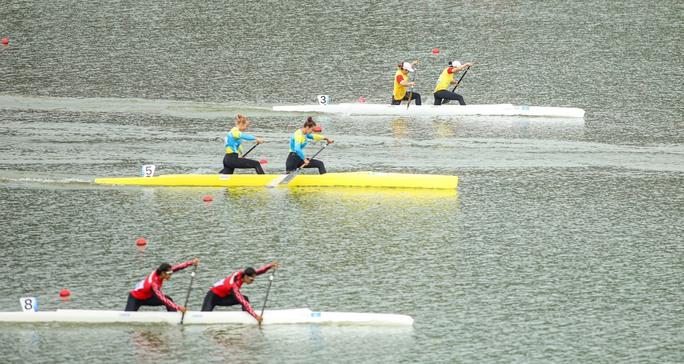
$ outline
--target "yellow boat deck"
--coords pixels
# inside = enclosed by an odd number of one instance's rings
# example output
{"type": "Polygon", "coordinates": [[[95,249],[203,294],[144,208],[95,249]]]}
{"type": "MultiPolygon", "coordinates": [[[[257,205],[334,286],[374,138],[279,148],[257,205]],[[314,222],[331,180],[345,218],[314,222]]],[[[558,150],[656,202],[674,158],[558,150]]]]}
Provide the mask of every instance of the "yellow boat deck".
{"type": "MultiPolygon", "coordinates": [[[[291,187],[346,187],[399,188],[440,189],[457,189],[458,176],[365,172],[347,172],[345,173],[328,173],[323,175],[301,174],[294,177],[286,186],[291,187]]],[[[103,178],[94,179],[96,184],[122,185],[159,186],[215,187],[278,187],[284,175],[261,175],[241,174],[233,175],[211,174],[202,175],[196,174],[186,175],[164,175],[153,177],[137,177],[103,178]]]]}

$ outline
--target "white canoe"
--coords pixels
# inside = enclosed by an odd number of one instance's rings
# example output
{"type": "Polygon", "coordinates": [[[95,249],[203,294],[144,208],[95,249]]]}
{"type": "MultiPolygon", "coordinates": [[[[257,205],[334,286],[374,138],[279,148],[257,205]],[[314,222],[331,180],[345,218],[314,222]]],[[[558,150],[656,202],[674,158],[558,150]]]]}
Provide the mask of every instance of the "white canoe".
{"type": "MultiPolygon", "coordinates": [[[[58,310],[56,311],[28,312],[0,312],[0,323],[77,323],[100,324],[179,324],[181,317],[181,312],[151,311],[128,312],[122,311],[90,310],[58,310]]],[[[334,312],[324,312],[312,311],[306,307],[300,309],[268,310],[264,311],[262,325],[285,324],[328,324],[351,325],[390,326],[411,326],[414,320],[408,315],[364,313],[334,312]]],[[[236,324],[256,325],[257,321],[248,313],[240,311],[219,311],[209,312],[187,311],[184,320],[185,325],[236,324]]]]}
{"type": "Polygon", "coordinates": [[[583,118],[585,113],[584,109],[569,107],[547,107],[505,104],[473,105],[466,105],[462,106],[451,104],[437,106],[433,105],[411,105],[407,110],[406,105],[398,105],[359,103],[344,103],[340,104],[316,105],[289,105],[273,106],[273,111],[326,113],[352,115],[384,115],[407,116],[449,116],[472,115],[495,116],[523,116],[546,117],[577,118],[583,118]]]}

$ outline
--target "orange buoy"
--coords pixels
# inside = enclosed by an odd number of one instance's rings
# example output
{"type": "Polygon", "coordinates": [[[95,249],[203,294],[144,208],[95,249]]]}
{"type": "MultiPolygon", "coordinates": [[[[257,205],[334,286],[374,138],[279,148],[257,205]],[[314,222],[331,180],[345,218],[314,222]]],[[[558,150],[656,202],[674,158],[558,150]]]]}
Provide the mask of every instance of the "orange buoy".
{"type": "Polygon", "coordinates": [[[320,132],[318,133],[322,132],[323,128],[322,130],[322,127],[317,125],[317,126],[314,127],[313,131],[316,132],[320,132]]]}
{"type": "Polygon", "coordinates": [[[147,244],[147,240],[145,238],[139,237],[135,242],[137,246],[145,246],[147,244]]]}
{"type": "Polygon", "coordinates": [[[207,195],[203,196],[202,200],[205,202],[209,202],[213,201],[213,197],[210,195],[207,195]]]}

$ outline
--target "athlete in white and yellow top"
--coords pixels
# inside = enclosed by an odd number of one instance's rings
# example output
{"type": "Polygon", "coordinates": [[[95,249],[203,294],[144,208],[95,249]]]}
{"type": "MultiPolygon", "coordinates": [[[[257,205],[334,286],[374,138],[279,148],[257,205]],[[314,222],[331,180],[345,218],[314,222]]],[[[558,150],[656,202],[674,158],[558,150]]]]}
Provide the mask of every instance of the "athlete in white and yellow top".
{"type": "Polygon", "coordinates": [[[472,66],[472,63],[468,63],[462,64],[458,61],[452,61],[447,68],[444,69],[439,77],[438,81],[434,90],[434,105],[439,105],[446,103],[450,100],[458,100],[460,105],[465,105],[465,102],[462,96],[449,90],[450,87],[457,84],[459,80],[455,80],[455,76],[460,72],[472,66]]]}
{"type": "Polygon", "coordinates": [[[409,80],[409,72],[415,72],[414,66],[419,62],[417,61],[412,62],[414,63],[402,62],[397,65],[398,69],[395,74],[393,82],[393,96],[391,104],[394,105],[400,105],[401,101],[405,100],[410,102],[409,98],[415,101],[416,105],[421,105],[421,97],[419,93],[407,91],[406,87],[415,87],[416,83],[409,80]]]}
{"type": "Polygon", "coordinates": [[[296,170],[298,168],[318,168],[320,174],[326,174],[325,164],[319,160],[306,158],[303,148],[307,146],[309,140],[317,141],[324,140],[329,144],[333,143],[333,140],[321,134],[314,134],[314,128],[317,126],[312,117],[308,117],[302,128],[296,130],[290,137],[290,147],[289,154],[286,161],[286,172],[289,173],[296,170]]]}
{"type": "Polygon", "coordinates": [[[249,126],[250,122],[245,115],[237,114],[235,125],[227,134],[225,140],[226,153],[223,160],[223,170],[219,172],[222,174],[232,174],[236,168],[254,168],[257,174],[264,174],[264,172],[259,161],[240,157],[242,153],[242,141],[256,141],[257,144],[261,144],[265,141],[252,135],[244,132],[249,126]]]}

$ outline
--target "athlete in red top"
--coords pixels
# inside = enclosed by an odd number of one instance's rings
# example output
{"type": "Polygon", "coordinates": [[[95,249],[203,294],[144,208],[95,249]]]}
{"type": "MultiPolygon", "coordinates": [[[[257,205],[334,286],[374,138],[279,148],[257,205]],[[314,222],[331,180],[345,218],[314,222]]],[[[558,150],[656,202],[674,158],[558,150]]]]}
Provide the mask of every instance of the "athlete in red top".
{"type": "Polygon", "coordinates": [[[256,314],[250,304],[247,296],[243,296],[240,289],[244,283],[249,284],[253,283],[256,277],[266,272],[272,268],[276,270],[279,264],[275,261],[257,269],[249,267],[241,271],[235,272],[231,274],[227,277],[216,282],[206,295],[202,307],[202,311],[213,311],[215,306],[229,306],[239,304],[242,306],[243,311],[247,311],[251,315],[258,321],[262,322],[262,317],[256,314]]]}
{"type": "Polygon", "coordinates": [[[198,265],[200,261],[197,257],[194,259],[183,263],[172,266],[167,263],[162,263],[156,270],[151,273],[143,280],[138,283],[132,291],[130,291],[125,311],[137,311],[142,306],[166,306],[167,311],[177,311],[186,312],[186,308],[178,305],[174,303],[172,298],[166,295],[162,292],[161,288],[165,280],[169,280],[174,272],[184,269],[191,265],[198,265]]]}

